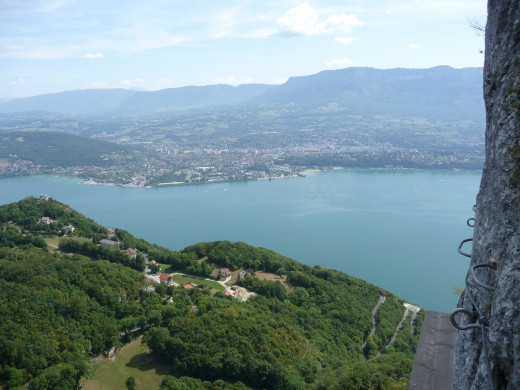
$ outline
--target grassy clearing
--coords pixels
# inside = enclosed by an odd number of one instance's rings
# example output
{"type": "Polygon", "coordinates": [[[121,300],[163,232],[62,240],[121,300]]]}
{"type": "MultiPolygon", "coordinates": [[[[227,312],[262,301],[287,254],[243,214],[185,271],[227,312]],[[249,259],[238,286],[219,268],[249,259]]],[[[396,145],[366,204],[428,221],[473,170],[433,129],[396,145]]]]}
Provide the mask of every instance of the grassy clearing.
{"type": "Polygon", "coordinates": [[[262,280],[277,281],[279,281],[284,286],[287,292],[291,292],[294,290],[294,286],[289,282],[287,280],[287,275],[283,275],[282,279],[281,277],[275,274],[271,273],[265,273],[261,271],[256,271],[255,276],[262,280]]]}
{"type": "Polygon", "coordinates": [[[153,389],[158,389],[162,380],[166,375],[173,375],[169,366],[153,356],[147,346],[141,344],[142,337],[139,338],[124,346],[116,355],[115,360],[111,360],[107,358],[103,358],[93,371],[92,378],[82,385],[82,389],[87,390],[102,390],[106,389],[117,390],[126,390],[125,382],[128,377],[133,376],[136,381],[136,390],[153,389]]]}
{"type": "Polygon", "coordinates": [[[188,283],[192,283],[196,285],[200,285],[203,284],[211,288],[215,289],[219,291],[224,291],[225,289],[222,285],[214,281],[206,280],[198,278],[182,275],[173,275],[172,280],[177,283],[181,285],[187,284],[188,283]]]}
{"type": "MultiPolygon", "coordinates": [[[[53,236],[51,237],[41,237],[46,241],[47,245],[47,246],[50,251],[54,252],[58,251],[58,249],[59,241],[65,237],[57,236],[53,236]]],[[[91,242],[93,241],[89,238],[81,237],[72,237],[76,240],[82,242],[91,242]]]]}
{"type": "Polygon", "coordinates": [[[159,270],[158,274],[163,273],[169,273],[167,274],[174,272],[171,266],[171,265],[164,263],[155,263],[160,267],[160,272],[159,270]]]}
{"type": "Polygon", "coordinates": [[[57,237],[45,237],[47,238],[43,238],[47,244],[48,249],[53,252],[57,251],[58,249],[59,239],[61,238],[57,237]]]}

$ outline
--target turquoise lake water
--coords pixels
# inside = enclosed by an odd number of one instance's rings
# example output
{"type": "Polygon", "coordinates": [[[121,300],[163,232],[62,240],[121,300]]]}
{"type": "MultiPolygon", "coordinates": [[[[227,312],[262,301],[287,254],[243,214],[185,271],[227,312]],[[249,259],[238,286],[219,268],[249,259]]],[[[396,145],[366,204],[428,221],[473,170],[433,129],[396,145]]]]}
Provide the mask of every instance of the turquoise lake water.
{"type": "Polygon", "coordinates": [[[472,237],[473,231],[466,224],[466,220],[473,215],[473,208],[482,172],[397,171],[381,170],[338,170],[308,174],[305,178],[167,187],[150,189],[84,185],[77,180],[46,176],[0,179],[0,205],[45,193],[85,214],[103,225],[126,229],[135,236],[177,250],[200,241],[226,240],[241,241],[268,248],[307,264],[337,269],[368,281],[426,309],[448,312],[452,310],[458,298],[453,293],[453,285],[462,286],[469,260],[455,251],[461,239],[472,237]]]}

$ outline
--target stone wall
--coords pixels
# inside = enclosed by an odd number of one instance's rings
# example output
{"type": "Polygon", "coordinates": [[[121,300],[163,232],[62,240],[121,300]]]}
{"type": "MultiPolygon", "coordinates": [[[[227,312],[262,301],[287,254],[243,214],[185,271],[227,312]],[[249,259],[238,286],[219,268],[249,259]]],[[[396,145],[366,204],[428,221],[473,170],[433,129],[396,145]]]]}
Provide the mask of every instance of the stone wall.
{"type": "Polygon", "coordinates": [[[469,280],[468,285],[459,302],[459,306],[472,313],[471,315],[461,314],[459,322],[463,324],[475,323],[484,325],[485,335],[485,346],[480,329],[476,328],[459,332],[455,357],[455,388],[460,390],[493,388],[491,377],[496,389],[520,389],[520,85],[520,0],[488,0],[488,19],[486,27],[486,43],[484,73],[484,96],[486,108],[486,160],[475,210],[476,223],[474,231],[471,264],[496,263],[498,269],[482,268],[474,270],[478,279],[485,284],[497,288],[493,291],[489,291],[469,280]],[[470,293],[486,321],[480,317],[471,300],[470,293]]]}

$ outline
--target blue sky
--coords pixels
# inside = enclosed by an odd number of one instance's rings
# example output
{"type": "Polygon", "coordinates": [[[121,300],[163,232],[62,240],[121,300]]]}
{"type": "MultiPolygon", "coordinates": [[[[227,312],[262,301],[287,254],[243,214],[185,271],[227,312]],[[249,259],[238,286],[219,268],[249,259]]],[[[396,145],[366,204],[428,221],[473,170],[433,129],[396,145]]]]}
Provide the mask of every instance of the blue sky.
{"type": "Polygon", "coordinates": [[[353,66],[422,68],[443,65],[462,67],[483,65],[484,38],[471,28],[468,20],[475,20],[484,25],[486,17],[486,0],[321,0],[317,1],[267,0],[148,0],[0,0],[0,99],[29,96],[66,90],[93,88],[120,88],[152,90],[190,85],[261,83],[279,84],[294,76],[313,74],[326,69],[337,69],[353,66]]]}

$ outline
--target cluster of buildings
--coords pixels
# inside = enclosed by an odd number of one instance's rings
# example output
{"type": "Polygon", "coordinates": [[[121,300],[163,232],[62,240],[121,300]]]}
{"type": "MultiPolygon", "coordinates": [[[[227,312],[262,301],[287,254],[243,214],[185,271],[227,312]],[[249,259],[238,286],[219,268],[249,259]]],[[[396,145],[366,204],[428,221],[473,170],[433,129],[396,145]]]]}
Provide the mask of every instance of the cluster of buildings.
{"type": "MultiPolygon", "coordinates": [[[[187,283],[183,285],[179,285],[179,284],[173,281],[173,274],[161,273],[159,276],[159,282],[167,285],[171,285],[182,288],[188,290],[192,290],[190,289],[196,288],[196,285],[191,283],[187,283]]],[[[233,297],[238,298],[238,294],[239,288],[236,286],[225,287],[227,288],[223,292],[224,295],[233,297]]],[[[231,276],[229,268],[221,268],[220,271],[221,276],[226,277],[231,276]]]]}

